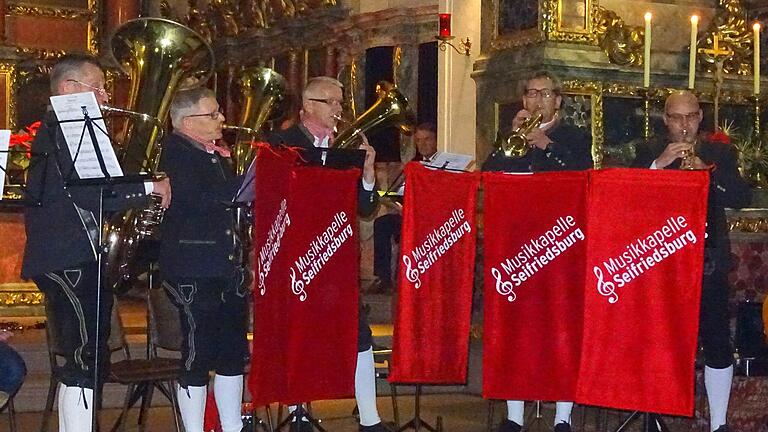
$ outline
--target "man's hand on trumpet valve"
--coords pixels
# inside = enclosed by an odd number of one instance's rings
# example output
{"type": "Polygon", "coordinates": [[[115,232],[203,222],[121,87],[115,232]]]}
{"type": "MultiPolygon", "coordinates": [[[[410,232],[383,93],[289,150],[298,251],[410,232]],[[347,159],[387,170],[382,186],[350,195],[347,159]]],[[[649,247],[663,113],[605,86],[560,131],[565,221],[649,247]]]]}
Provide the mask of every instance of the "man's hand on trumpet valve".
{"type": "Polygon", "coordinates": [[[523,109],[520,109],[515,116],[512,121],[512,128],[514,129],[518,129],[522,124],[525,120],[533,116],[533,114],[527,110],[523,109]]]}
{"type": "Polygon", "coordinates": [[[361,142],[359,149],[366,151],[366,155],[363,170],[363,180],[367,183],[372,185],[375,181],[375,174],[374,167],[375,157],[376,153],[374,148],[370,145],[366,136],[360,132],[361,142]]]}
{"type": "Polygon", "coordinates": [[[545,150],[553,141],[548,137],[543,129],[537,127],[527,134],[526,137],[531,147],[537,147],[543,150],[545,150]]]}
{"type": "Polygon", "coordinates": [[[169,207],[171,200],[171,188],[169,179],[166,177],[162,178],[153,182],[153,189],[152,194],[161,197],[161,204],[162,208],[166,209],[169,207]]]}
{"type": "MultiPolygon", "coordinates": [[[[665,168],[676,160],[684,157],[687,151],[693,151],[693,143],[683,142],[673,142],[668,145],[659,157],[655,160],[656,168],[665,168]]],[[[709,166],[703,162],[698,156],[694,156],[694,167],[697,169],[705,169],[709,166]]]]}

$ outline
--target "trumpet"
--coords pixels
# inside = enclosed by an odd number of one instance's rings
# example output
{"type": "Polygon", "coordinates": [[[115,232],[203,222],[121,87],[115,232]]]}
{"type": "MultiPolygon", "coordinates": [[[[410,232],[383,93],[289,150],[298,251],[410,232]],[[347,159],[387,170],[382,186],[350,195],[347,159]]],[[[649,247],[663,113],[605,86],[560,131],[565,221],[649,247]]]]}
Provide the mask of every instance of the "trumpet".
{"type": "Polygon", "coordinates": [[[683,138],[684,142],[691,144],[691,145],[688,149],[684,150],[680,167],[681,170],[695,170],[695,158],[694,143],[691,142],[689,138],[689,133],[688,129],[682,129],[683,138]]]}
{"type": "Polygon", "coordinates": [[[531,147],[530,143],[527,138],[528,134],[540,125],[543,119],[543,114],[539,112],[523,121],[518,127],[511,132],[509,136],[501,140],[500,147],[506,157],[513,158],[520,158],[525,156],[529,151],[531,147]]]}

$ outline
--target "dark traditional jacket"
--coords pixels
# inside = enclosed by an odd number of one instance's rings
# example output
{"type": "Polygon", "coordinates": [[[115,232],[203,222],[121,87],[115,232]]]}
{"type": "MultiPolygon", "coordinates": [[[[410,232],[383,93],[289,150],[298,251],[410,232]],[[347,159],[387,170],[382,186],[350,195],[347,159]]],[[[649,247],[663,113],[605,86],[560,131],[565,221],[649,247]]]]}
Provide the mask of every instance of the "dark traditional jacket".
{"type": "MultiPolygon", "coordinates": [[[[93,229],[98,218],[101,185],[76,185],[71,182],[79,178],[73,167],[72,158],[53,112],[48,112],[32,144],[32,156],[27,182],[25,218],[26,242],[22,267],[22,278],[27,279],[39,276],[48,272],[73,268],[97,260],[87,228],[93,229]],[[84,223],[75,205],[93,216],[93,221],[84,223]]],[[[104,189],[103,208],[107,213],[149,204],[143,183],[139,182],[131,184],[113,184],[104,189]]]]}
{"type": "Polygon", "coordinates": [[[529,172],[575,170],[587,169],[592,167],[591,150],[591,139],[588,133],[579,128],[560,121],[555,127],[546,132],[552,143],[544,150],[534,147],[523,158],[507,158],[501,150],[496,150],[485,162],[482,167],[482,171],[529,172]]]}
{"type": "Polygon", "coordinates": [[[181,135],[173,133],[165,139],[159,169],[167,174],[171,184],[172,196],[171,204],[165,214],[161,229],[162,237],[159,262],[161,275],[165,279],[204,277],[228,277],[233,276],[240,261],[236,240],[234,209],[231,202],[242,182],[242,176],[235,176],[230,159],[209,153],[198,144],[181,135]]]}
{"type": "MultiPolygon", "coordinates": [[[[706,255],[712,262],[717,270],[726,272],[730,271],[730,247],[725,208],[741,208],[747,206],[751,201],[752,192],[749,186],[740,175],[738,170],[736,156],[732,147],[725,144],[707,141],[700,139],[696,149],[696,155],[700,157],[702,161],[714,166],[710,173],[710,184],[708,200],[706,251],[706,255]]],[[[669,142],[665,136],[659,139],[650,141],[638,146],[633,167],[642,168],[649,168],[653,162],[664,150],[669,142]]],[[[665,169],[680,169],[680,159],[669,165],[665,169]]]]}
{"type": "MultiPolygon", "coordinates": [[[[314,147],[314,137],[302,126],[298,124],[285,130],[274,132],[268,139],[269,143],[274,146],[284,145],[288,146],[306,148],[310,149],[314,147]]],[[[358,214],[363,217],[367,217],[373,214],[376,209],[378,201],[378,196],[375,190],[368,191],[363,188],[361,183],[358,188],[358,214]]]]}

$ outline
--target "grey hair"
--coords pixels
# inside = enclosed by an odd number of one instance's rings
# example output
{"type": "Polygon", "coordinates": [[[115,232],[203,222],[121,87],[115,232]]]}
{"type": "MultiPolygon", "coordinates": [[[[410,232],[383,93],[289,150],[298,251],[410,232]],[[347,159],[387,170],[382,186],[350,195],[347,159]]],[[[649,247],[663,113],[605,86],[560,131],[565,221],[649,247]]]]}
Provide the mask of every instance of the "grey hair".
{"type": "Polygon", "coordinates": [[[59,84],[69,79],[77,79],[81,78],[83,65],[90,64],[103,70],[100,64],[96,58],[92,56],[83,54],[71,54],[62,57],[54,66],[50,73],[50,89],[52,94],[57,95],[59,92],[59,84]]]}
{"type": "Polygon", "coordinates": [[[340,81],[334,78],[326,76],[320,76],[309,79],[302,93],[302,101],[306,102],[310,98],[312,93],[319,87],[323,85],[331,85],[343,90],[344,86],[340,81]]]}
{"type": "Polygon", "coordinates": [[[178,91],[175,95],[170,107],[170,113],[172,124],[175,128],[180,127],[184,118],[189,115],[194,114],[195,109],[200,100],[207,98],[211,98],[216,99],[216,95],[211,89],[204,87],[197,87],[191,89],[178,91]]]}

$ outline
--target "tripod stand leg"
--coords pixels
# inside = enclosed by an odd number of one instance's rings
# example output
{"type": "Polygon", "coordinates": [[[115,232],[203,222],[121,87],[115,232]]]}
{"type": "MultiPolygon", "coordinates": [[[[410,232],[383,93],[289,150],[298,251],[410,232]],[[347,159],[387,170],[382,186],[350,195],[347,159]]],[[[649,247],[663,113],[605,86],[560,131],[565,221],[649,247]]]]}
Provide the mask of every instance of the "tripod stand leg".
{"type": "Polygon", "coordinates": [[[624,430],[635,418],[639,417],[641,413],[637,411],[634,411],[634,412],[630,414],[614,432],[620,432],[624,430]]]}

